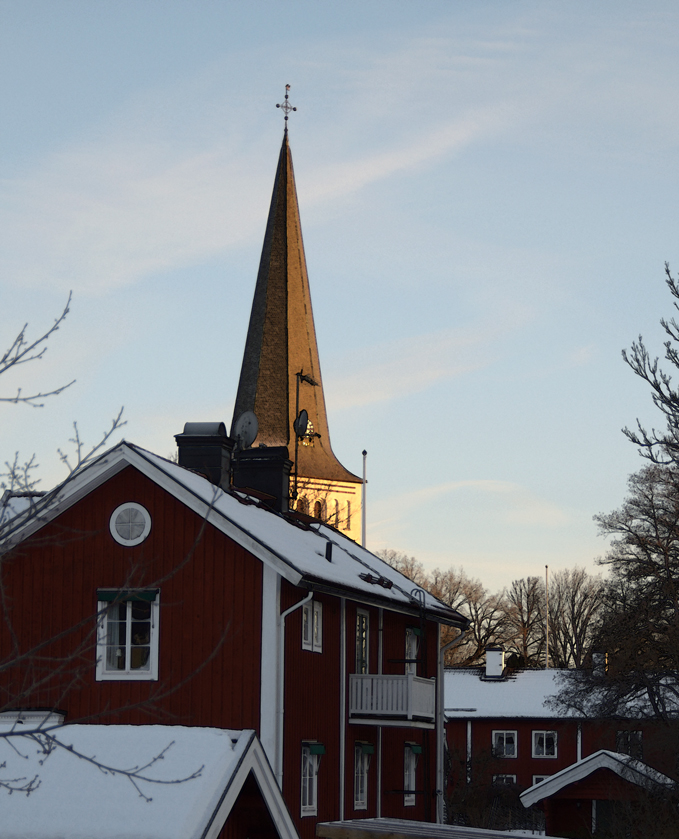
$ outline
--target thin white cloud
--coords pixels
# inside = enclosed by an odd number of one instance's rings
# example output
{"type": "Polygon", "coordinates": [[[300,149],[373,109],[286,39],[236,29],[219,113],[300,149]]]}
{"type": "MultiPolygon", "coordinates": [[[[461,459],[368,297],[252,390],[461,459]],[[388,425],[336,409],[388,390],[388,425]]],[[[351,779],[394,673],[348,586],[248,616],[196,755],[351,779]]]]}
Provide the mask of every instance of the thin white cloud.
{"type": "Polygon", "coordinates": [[[375,346],[364,347],[335,362],[325,376],[326,397],[331,410],[347,409],[409,396],[425,390],[439,382],[488,366],[498,356],[500,342],[510,334],[521,329],[532,315],[529,309],[513,305],[494,315],[486,315],[484,322],[469,326],[416,335],[375,346]],[[336,372],[341,364],[341,369],[352,371],[345,376],[336,372]]]}
{"type": "MultiPolygon", "coordinates": [[[[74,288],[84,293],[95,293],[126,286],[154,273],[199,262],[261,234],[263,212],[271,186],[271,173],[251,150],[239,151],[222,142],[211,142],[200,152],[173,147],[166,142],[134,143],[124,136],[118,141],[90,144],[53,155],[40,170],[24,179],[6,183],[0,211],[0,272],[17,286],[74,288]]],[[[496,114],[478,114],[456,123],[424,132],[414,141],[384,153],[322,167],[308,179],[312,189],[305,190],[305,205],[329,202],[403,170],[410,169],[466,145],[496,123],[496,114]]]]}
{"type": "Polygon", "coordinates": [[[347,161],[332,165],[326,163],[308,178],[308,186],[305,190],[305,200],[311,203],[337,198],[357,191],[372,183],[398,173],[413,169],[459,150],[501,128],[506,123],[506,117],[498,107],[476,110],[458,120],[434,128],[403,144],[398,148],[351,162],[347,161]]]}

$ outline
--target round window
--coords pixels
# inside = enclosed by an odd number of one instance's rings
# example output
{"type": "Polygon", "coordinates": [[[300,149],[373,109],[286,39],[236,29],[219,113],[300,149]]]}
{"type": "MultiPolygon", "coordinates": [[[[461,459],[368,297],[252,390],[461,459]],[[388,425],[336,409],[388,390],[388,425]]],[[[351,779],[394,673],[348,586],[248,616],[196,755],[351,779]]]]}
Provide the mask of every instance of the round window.
{"type": "Polygon", "coordinates": [[[133,546],[139,544],[147,538],[151,528],[151,519],[147,510],[139,504],[128,502],[116,508],[110,519],[110,530],[113,537],[118,543],[127,546],[133,546]]]}

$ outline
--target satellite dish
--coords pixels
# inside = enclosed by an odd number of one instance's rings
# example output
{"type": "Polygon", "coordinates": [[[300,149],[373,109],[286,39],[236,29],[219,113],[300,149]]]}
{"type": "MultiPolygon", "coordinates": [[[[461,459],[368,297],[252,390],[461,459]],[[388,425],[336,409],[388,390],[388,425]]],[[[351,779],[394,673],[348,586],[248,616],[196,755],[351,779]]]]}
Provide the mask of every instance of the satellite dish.
{"type": "Polygon", "coordinates": [[[254,412],[248,410],[241,414],[235,424],[234,429],[234,433],[239,449],[243,450],[251,446],[258,434],[258,421],[254,412]]]}
{"type": "Polygon", "coordinates": [[[308,426],[308,413],[304,408],[299,414],[293,425],[296,434],[298,438],[306,437],[308,426]]]}

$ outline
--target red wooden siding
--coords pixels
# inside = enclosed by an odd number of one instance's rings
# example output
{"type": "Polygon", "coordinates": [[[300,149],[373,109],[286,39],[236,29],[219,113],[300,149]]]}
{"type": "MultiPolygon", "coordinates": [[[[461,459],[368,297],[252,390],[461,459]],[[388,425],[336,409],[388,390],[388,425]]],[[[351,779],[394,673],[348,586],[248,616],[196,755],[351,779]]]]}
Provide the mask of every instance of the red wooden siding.
{"type": "MultiPolygon", "coordinates": [[[[21,604],[9,612],[22,652],[62,633],[63,637],[45,648],[46,655],[67,657],[77,647],[81,657],[68,662],[60,674],[43,682],[39,659],[34,656],[21,668],[2,674],[2,704],[10,704],[21,683],[38,685],[20,704],[24,706],[56,706],[66,710],[68,722],[80,719],[102,722],[146,723],[155,721],[179,724],[259,729],[259,703],[261,614],[261,563],[132,467],[128,467],[27,540],[3,565],[3,577],[10,604],[21,604]],[[150,587],[160,588],[159,682],[95,682],[95,617],[97,588],[150,587]],[[143,505],[152,517],[150,536],[137,547],[122,547],[109,533],[109,519],[116,506],[133,501],[143,505]]],[[[8,652],[10,640],[6,631],[1,639],[3,655],[8,652]]]]}
{"type": "Polygon", "coordinates": [[[220,832],[218,839],[278,839],[278,831],[272,819],[255,778],[251,773],[247,778],[224,826],[220,832]]]}

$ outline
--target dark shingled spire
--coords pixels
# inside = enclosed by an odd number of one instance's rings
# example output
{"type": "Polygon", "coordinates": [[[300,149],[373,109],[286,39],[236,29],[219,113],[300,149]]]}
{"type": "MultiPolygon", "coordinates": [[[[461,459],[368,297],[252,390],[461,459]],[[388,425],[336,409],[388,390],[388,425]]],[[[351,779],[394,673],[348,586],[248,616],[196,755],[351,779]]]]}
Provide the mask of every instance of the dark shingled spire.
{"type": "Polygon", "coordinates": [[[291,461],[295,456],[294,424],[296,404],[296,374],[302,371],[319,385],[300,384],[299,408],[307,410],[314,432],[321,435],[308,440],[314,445],[298,445],[298,475],[332,481],[362,482],[340,464],[331,449],[304,250],[291,154],[286,130],[280,154],[257,280],[234,412],[233,425],[244,411],[252,409],[258,418],[259,432],[255,445],[288,446],[291,461]]]}

